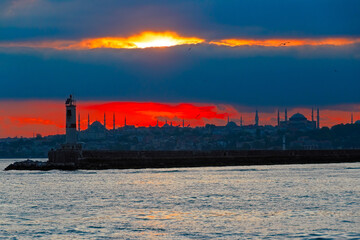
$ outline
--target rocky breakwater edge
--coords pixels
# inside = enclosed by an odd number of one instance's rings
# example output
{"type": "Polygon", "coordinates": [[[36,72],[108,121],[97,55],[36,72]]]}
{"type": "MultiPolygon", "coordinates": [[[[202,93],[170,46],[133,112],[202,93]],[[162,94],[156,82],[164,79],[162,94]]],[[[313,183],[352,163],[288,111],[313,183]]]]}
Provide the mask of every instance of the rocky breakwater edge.
{"type": "Polygon", "coordinates": [[[39,161],[29,160],[28,158],[28,160],[17,162],[15,162],[11,164],[4,169],[5,171],[12,170],[38,170],[43,171],[56,170],[60,170],[71,171],[78,170],[78,168],[75,163],[55,163],[39,161]]]}

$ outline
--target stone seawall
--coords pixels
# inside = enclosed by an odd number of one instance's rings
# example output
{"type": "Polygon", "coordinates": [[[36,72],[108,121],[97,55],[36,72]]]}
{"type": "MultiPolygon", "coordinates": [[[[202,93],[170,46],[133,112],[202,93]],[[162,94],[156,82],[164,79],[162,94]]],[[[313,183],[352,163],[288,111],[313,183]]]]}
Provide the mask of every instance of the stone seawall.
{"type": "Polygon", "coordinates": [[[334,163],[345,162],[360,162],[360,150],[292,150],[284,151],[262,150],[254,150],[252,151],[83,151],[83,158],[79,163],[81,167],[99,168],[103,169],[112,168],[118,169],[133,168],[160,168],[183,167],[223,166],[259,165],[288,164],[334,163]]]}
{"type": "Polygon", "coordinates": [[[66,170],[89,169],[119,169],[142,168],[162,168],[185,167],[229,166],[260,165],[289,164],[311,164],[330,163],[353,162],[360,162],[360,150],[288,150],[284,151],[272,150],[231,151],[117,151],[95,150],[83,150],[85,151],[59,149],[54,151],[49,151],[49,161],[43,164],[33,164],[29,161],[10,165],[6,170],[11,170],[15,169],[22,170],[48,170],[55,169],[66,170]]]}
{"type": "Polygon", "coordinates": [[[74,163],[78,163],[78,162],[82,157],[82,151],[77,149],[58,149],[56,150],[50,150],[48,153],[48,162],[53,163],[70,163],[68,162],[74,163]]]}

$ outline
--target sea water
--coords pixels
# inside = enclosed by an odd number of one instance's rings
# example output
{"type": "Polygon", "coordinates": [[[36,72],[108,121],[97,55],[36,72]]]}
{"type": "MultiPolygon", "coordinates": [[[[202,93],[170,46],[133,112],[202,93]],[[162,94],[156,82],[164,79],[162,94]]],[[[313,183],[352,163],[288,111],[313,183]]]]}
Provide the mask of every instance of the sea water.
{"type": "MultiPolygon", "coordinates": [[[[80,171],[0,171],[0,239],[282,239],[286,238],[305,239],[360,239],[360,163],[344,163],[338,164],[259,166],[161,169],[80,171]]],[[[9,164],[17,160],[0,160],[0,170],[9,164]]]]}

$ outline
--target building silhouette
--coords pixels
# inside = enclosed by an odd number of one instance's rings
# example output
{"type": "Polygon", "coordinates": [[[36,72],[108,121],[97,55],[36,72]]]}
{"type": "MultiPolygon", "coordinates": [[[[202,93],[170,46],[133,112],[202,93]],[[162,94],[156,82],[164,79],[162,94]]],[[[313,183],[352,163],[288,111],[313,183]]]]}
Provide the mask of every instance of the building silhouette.
{"type": "Polygon", "coordinates": [[[255,117],[255,126],[259,126],[259,121],[258,110],[256,110],[255,117]]]}
{"type": "Polygon", "coordinates": [[[314,121],[309,121],[303,114],[299,113],[296,113],[290,117],[288,121],[280,121],[280,123],[279,127],[282,129],[288,130],[303,131],[308,130],[312,130],[317,128],[316,122],[314,121]]]}

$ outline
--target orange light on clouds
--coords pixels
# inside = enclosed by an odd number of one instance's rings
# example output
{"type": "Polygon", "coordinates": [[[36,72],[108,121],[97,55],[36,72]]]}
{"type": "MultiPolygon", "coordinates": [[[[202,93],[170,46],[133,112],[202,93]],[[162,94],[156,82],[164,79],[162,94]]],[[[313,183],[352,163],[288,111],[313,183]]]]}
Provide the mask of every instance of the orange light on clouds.
{"type": "Polygon", "coordinates": [[[43,41],[15,42],[5,42],[1,43],[0,41],[0,47],[11,48],[22,47],[27,48],[31,48],[40,49],[45,48],[61,50],[70,49],[69,46],[70,46],[76,43],[77,42],[71,41],[67,41],[57,40],[55,41],[43,41]]]}
{"type": "Polygon", "coordinates": [[[165,47],[170,47],[180,45],[187,45],[203,43],[205,40],[200,38],[194,37],[184,37],[175,32],[158,32],[146,31],[139,34],[128,37],[114,37],[92,38],[85,39],[78,41],[64,41],[60,40],[54,41],[25,42],[20,42],[0,43],[0,47],[19,47],[42,48],[51,48],[59,50],[77,50],[96,49],[100,48],[121,49],[137,49],[165,47]]]}
{"type": "Polygon", "coordinates": [[[76,41],[76,40],[35,41],[23,42],[0,42],[0,47],[18,47],[41,48],[48,48],[60,50],[76,50],[99,49],[107,48],[108,49],[134,49],[157,48],[170,47],[182,45],[207,44],[232,47],[243,46],[281,47],[317,46],[342,46],[360,43],[360,38],[333,37],[331,38],[282,38],[256,39],[236,38],[207,41],[200,37],[184,37],[173,31],[160,32],[144,31],[142,33],[127,37],[123,37],[113,36],[97,38],[89,38],[76,41]]]}
{"type": "Polygon", "coordinates": [[[299,38],[300,39],[227,39],[216,41],[211,41],[208,43],[220,46],[227,46],[231,47],[244,46],[253,46],[274,47],[287,47],[310,46],[340,46],[353,44],[360,43],[360,39],[354,38],[313,38],[315,39],[307,38],[303,39],[299,38]]]}
{"type": "MultiPolygon", "coordinates": [[[[110,115],[108,115],[112,120],[112,114],[115,113],[118,119],[120,126],[124,123],[124,118],[127,117],[127,123],[136,126],[148,126],[150,125],[155,126],[158,120],[161,127],[166,121],[171,122],[175,125],[181,124],[183,119],[185,120],[187,125],[191,123],[191,126],[202,126],[210,120],[219,120],[221,121],[226,118],[227,114],[224,110],[230,108],[228,107],[223,107],[224,111],[219,109],[217,105],[211,104],[187,103],[174,104],[166,103],[142,102],[121,102],[99,103],[93,102],[95,103],[86,103],[78,108],[80,112],[90,112],[93,117],[99,117],[101,122],[104,111],[110,115]]],[[[107,122],[108,127],[112,127],[112,122],[107,122]]]]}
{"type": "Polygon", "coordinates": [[[83,40],[79,43],[69,46],[69,48],[83,48],[87,49],[102,48],[124,48],[129,49],[140,48],[163,47],[169,47],[178,45],[197,44],[204,42],[204,39],[193,37],[184,37],[180,36],[175,32],[155,32],[147,31],[140,34],[128,37],[129,38],[113,37],[98,38],[92,39],[87,39],[83,40]]]}
{"type": "Polygon", "coordinates": [[[9,118],[14,125],[18,125],[20,126],[28,124],[33,125],[53,125],[57,127],[62,128],[65,126],[61,125],[60,125],[51,120],[38,118],[34,117],[33,118],[21,117],[12,117],[10,116],[9,118]]]}

